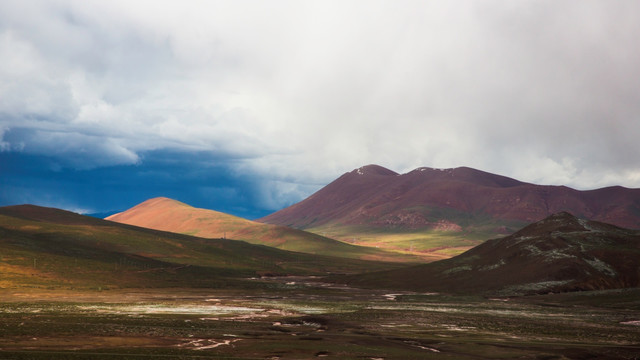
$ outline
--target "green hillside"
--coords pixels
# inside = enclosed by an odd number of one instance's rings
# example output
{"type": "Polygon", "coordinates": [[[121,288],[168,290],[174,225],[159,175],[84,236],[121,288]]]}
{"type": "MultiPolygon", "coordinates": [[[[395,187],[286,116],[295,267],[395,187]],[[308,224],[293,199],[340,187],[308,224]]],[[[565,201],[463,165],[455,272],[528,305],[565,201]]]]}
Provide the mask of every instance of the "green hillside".
{"type": "Polygon", "coordinates": [[[141,228],[88,217],[61,210],[27,205],[0,208],[0,274],[0,287],[55,287],[104,289],[123,287],[197,287],[252,286],[246,278],[263,275],[318,275],[330,273],[355,273],[367,270],[393,268],[399,266],[386,263],[305,254],[256,245],[237,240],[207,239],[141,228]]]}

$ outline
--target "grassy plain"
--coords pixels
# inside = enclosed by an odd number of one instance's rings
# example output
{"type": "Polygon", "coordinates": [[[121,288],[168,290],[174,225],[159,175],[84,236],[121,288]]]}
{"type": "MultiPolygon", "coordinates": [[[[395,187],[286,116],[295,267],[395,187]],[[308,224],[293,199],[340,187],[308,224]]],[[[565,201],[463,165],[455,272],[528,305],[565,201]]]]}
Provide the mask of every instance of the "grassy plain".
{"type": "MultiPolygon", "coordinates": [[[[404,266],[398,263],[389,263],[302,253],[282,250],[267,246],[250,244],[242,241],[223,239],[206,239],[130,226],[59,211],[45,210],[46,217],[58,216],[54,222],[0,214],[0,287],[17,287],[94,289],[156,287],[255,287],[246,278],[270,274],[322,275],[329,273],[355,273],[404,266]]],[[[366,247],[361,255],[367,254],[366,247]]]]}
{"type": "Polygon", "coordinates": [[[501,237],[516,231],[527,224],[521,221],[507,221],[503,219],[495,219],[483,212],[469,213],[447,208],[428,206],[416,206],[402,210],[412,214],[417,214],[420,218],[431,219],[447,219],[441,223],[436,222],[427,227],[418,225],[413,227],[409,224],[389,224],[369,223],[356,225],[331,222],[326,224],[305,228],[306,231],[336,239],[352,244],[367,246],[408,254],[414,254],[427,261],[434,261],[449,258],[460,254],[489,239],[501,237]]]}
{"type": "Polygon", "coordinates": [[[322,227],[306,229],[306,231],[337,239],[352,244],[373,247],[386,250],[419,256],[426,261],[434,261],[449,258],[460,254],[481,243],[495,234],[487,231],[475,232],[451,231],[445,231],[426,229],[388,229],[354,225],[348,226],[336,226],[330,225],[322,227]]]}
{"type": "Polygon", "coordinates": [[[64,212],[28,208],[29,213],[18,216],[0,215],[0,359],[292,359],[328,358],[343,359],[514,359],[632,359],[640,357],[640,289],[490,299],[481,297],[362,289],[320,282],[319,276],[399,268],[402,264],[306,254],[232,240],[199,238],[92,219],[64,212]],[[281,274],[294,274],[298,277],[276,277],[281,274]]]}
{"type": "Polygon", "coordinates": [[[21,359],[139,359],[162,358],[189,359],[226,358],[233,359],[302,359],[321,358],[354,359],[633,359],[640,356],[640,289],[513,298],[490,299],[479,297],[401,292],[391,294],[381,290],[364,290],[315,282],[308,278],[272,278],[257,280],[261,285],[252,290],[217,289],[160,289],[112,290],[97,292],[31,289],[0,289],[0,358],[21,359]]]}

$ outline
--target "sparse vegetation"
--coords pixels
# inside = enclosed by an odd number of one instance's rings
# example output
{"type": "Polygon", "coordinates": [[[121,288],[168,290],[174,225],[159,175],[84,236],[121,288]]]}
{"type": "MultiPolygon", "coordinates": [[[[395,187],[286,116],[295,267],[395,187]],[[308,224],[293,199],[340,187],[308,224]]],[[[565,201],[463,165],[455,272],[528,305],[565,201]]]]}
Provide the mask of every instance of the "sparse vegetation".
{"type": "Polygon", "coordinates": [[[31,215],[11,216],[6,209],[0,210],[0,318],[0,358],[23,359],[127,359],[170,358],[291,359],[308,358],[373,359],[441,358],[450,359],[514,358],[632,358],[640,355],[640,288],[526,296],[522,294],[542,294],[556,289],[583,290],[592,283],[574,281],[581,272],[566,265],[581,265],[592,272],[587,280],[604,287],[625,273],[624,284],[634,284],[633,273],[624,272],[637,261],[637,233],[618,229],[611,233],[599,228],[597,239],[590,241],[593,223],[579,231],[572,217],[531,226],[511,237],[490,240],[460,256],[414,267],[398,264],[298,253],[232,240],[199,238],[102,221],[64,212],[35,210],[31,215]],[[354,284],[362,282],[368,289],[324,282],[328,273],[337,274],[328,279],[354,284]],[[560,250],[565,256],[551,256],[560,250]],[[528,250],[535,243],[536,253],[528,250]]]}
{"type": "Polygon", "coordinates": [[[348,273],[361,272],[371,268],[394,268],[402,265],[379,262],[291,252],[234,240],[206,239],[117,224],[57,210],[49,210],[37,215],[65,221],[56,222],[30,219],[26,215],[19,217],[8,215],[5,207],[5,214],[0,214],[0,267],[3,271],[0,286],[7,288],[18,287],[103,289],[129,287],[217,287],[226,286],[252,287],[256,285],[244,279],[255,276],[292,274],[307,275],[325,275],[329,273],[348,273]]]}
{"type": "Polygon", "coordinates": [[[261,290],[205,289],[150,290],[90,292],[28,290],[16,291],[0,290],[0,315],[4,319],[0,331],[0,357],[15,359],[96,359],[165,357],[186,359],[207,358],[228,358],[233,359],[270,358],[293,359],[322,357],[346,359],[382,358],[387,359],[428,358],[432,356],[448,359],[508,358],[631,358],[640,352],[640,326],[627,325],[638,319],[637,311],[625,308],[625,301],[637,301],[640,297],[638,291],[579,294],[568,300],[551,295],[528,298],[486,299],[479,297],[400,292],[389,298],[383,290],[363,290],[345,287],[337,288],[299,278],[295,286],[287,289],[290,278],[269,280],[276,287],[262,286],[261,290]]]}

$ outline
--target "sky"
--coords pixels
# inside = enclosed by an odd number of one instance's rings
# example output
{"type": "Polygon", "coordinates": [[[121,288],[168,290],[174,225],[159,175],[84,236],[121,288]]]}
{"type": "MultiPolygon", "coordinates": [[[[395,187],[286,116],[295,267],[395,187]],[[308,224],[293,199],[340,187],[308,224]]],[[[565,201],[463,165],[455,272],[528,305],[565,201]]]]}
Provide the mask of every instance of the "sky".
{"type": "Polygon", "coordinates": [[[62,208],[86,214],[124,210],[152,197],[166,196],[194,205],[255,219],[299,201],[346,172],[367,164],[378,164],[400,173],[422,166],[444,168],[467,166],[529,182],[592,189],[613,185],[640,188],[640,1],[511,1],[350,1],[290,1],[0,0],[0,206],[27,203],[62,208]]]}

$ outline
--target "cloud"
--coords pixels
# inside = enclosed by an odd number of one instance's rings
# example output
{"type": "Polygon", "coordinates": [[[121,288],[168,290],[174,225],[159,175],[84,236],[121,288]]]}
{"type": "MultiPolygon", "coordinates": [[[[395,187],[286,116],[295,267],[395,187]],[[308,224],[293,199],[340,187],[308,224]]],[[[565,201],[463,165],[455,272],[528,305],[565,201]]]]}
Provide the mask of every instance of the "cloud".
{"type": "MultiPolygon", "coordinates": [[[[146,153],[156,151],[208,154],[214,159],[226,159],[231,172],[264,181],[258,190],[263,206],[274,208],[297,200],[344,172],[372,162],[403,172],[419,166],[470,166],[532,182],[562,184],[585,188],[617,184],[640,188],[637,170],[640,151],[636,136],[640,131],[640,49],[636,44],[640,31],[640,5],[634,2],[582,1],[465,1],[453,3],[434,1],[387,2],[241,1],[128,2],[116,1],[29,1],[0,3],[0,150],[51,156],[63,167],[83,169],[144,163],[146,153]]],[[[209,192],[223,197],[224,190],[209,192]]]]}
{"type": "Polygon", "coordinates": [[[235,173],[230,165],[233,160],[218,158],[213,154],[202,152],[182,152],[161,150],[144,152],[139,155],[142,160],[136,164],[124,164],[75,170],[61,165],[58,158],[42,155],[32,155],[19,152],[0,152],[0,168],[3,174],[0,178],[0,206],[26,203],[63,208],[74,211],[97,212],[122,211],[150,198],[161,196],[170,197],[197,207],[217,210],[248,218],[262,217],[273,211],[272,204],[264,203],[263,182],[258,178],[251,178],[235,173]]]}

